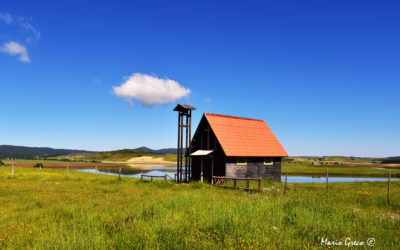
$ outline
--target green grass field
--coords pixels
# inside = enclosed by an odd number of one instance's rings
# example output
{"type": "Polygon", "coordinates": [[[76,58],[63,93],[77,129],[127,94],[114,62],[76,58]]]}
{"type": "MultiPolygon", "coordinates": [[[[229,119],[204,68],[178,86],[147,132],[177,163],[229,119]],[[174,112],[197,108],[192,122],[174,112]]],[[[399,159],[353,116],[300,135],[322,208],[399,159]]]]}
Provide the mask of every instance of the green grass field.
{"type": "Polygon", "coordinates": [[[360,157],[339,156],[291,156],[285,159],[288,161],[293,161],[301,163],[302,162],[309,162],[309,163],[313,162],[317,160],[322,161],[346,162],[365,163],[379,163],[386,159],[387,158],[380,158],[360,157]]]}
{"type": "MultiPolygon", "coordinates": [[[[373,167],[361,166],[352,166],[332,165],[326,166],[320,165],[318,166],[307,164],[291,163],[283,162],[282,167],[282,173],[283,175],[288,167],[288,175],[315,176],[326,176],[326,168],[328,167],[329,176],[346,176],[369,177],[388,177],[388,169],[378,169],[373,167]]],[[[390,168],[391,172],[391,176],[394,178],[400,178],[400,168],[390,168]]]]}
{"type": "Polygon", "coordinates": [[[77,249],[110,248],[115,249],[127,248],[198,249],[225,249],[235,248],[244,249],[315,248],[321,246],[321,238],[327,238],[332,241],[343,241],[348,237],[353,240],[364,241],[372,237],[376,239],[376,247],[383,249],[396,248],[400,245],[400,184],[392,182],[392,205],[386,203],[387,183],[336,183],[330,185],[329,201],[326,200],[325,184],[289,184],[287,196],[283,197],[281,183],[263,183],[267,190],[261,193],[253,193],[218,188],[205,184],[197,183],[178,185],[168,182],[143,183],[136,179],[124,178],[119,182],[115,176],[98,175],[71,171],[68,179],[64,169],[43,169],[41,178],[38,169],[15,168],[15,179],[10,179],[11,167],[0,167],[0,248],[20,249],[28,248],[77,249]]]}

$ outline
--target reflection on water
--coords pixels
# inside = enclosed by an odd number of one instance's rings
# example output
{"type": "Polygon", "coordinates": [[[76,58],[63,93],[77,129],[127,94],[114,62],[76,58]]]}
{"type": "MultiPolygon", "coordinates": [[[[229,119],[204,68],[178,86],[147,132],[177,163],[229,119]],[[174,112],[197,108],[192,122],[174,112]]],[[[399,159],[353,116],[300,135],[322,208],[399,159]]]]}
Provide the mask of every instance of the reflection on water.
{"type": "MultiPolygon", "coordinates": [[[[153,167],[150,169],[138,169],[127,167],[122,167],[121,172],[121,176],[131,177],[136,178],[140,178],[142,173],[147,174],[145,175],[163,176],[166,174],[173,178],[175,173],[176,173],[176,167],[153,167]]],[[[98,170],[99,174],[113,175],[118,176],[119,174],[119,169],[114,167],[115,168],[99,168],[98,170]]],[[[96,173],[96,169],[78,169],[74,171],[92,173],[96,173]]]]}
{"type": "MultiPolygon", "coordinates": [[[[166,174],[173,178],[176,172],[176,167],[153,167],[150,169],[136,169],[128,167],[123,167],[122,170],[121,176],[137,178],[140,178],[142,172],[147,175],[162,176],[166,174]]],[[[329,182],[331,183],[340,182],[338,183],[351,182],[368,182],[383,181],[387,181],[387,178],[379,177],[329,177],[329,182]]],[[[288,176],[287,183],[326,183],[326,177],[299,176],[288,176]]],[[[113,175],[118,176],[118,168],[99,168],[99,174],[113,175]]],[[[91,173],[96,173],[96,169],[78,169],[74,171],[77,171],[91,173]]],[[[400,181],[400,178],[392,178],[391,181],[400,181]]],[[[284,182],[286,177],[282,176],[281,181],[284,182]]]]}

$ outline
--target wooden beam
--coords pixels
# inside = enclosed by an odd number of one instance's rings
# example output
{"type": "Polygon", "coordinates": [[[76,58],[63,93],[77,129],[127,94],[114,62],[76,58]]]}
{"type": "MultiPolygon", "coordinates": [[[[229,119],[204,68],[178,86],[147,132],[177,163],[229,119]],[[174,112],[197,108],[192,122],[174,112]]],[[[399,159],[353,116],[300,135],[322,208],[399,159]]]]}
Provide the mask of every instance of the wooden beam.
{"type": "Polygon", "coordinates": [[[202,156],[201,159],[201,182],[203,182],[203,161],[204,161],[202,156]]]}
{"type": "MultiPolygon", "coordinates": [[[[179,180],[180,178],[180,183],[182,183],[183,177],[183,128],[182,126],[180,127],[181,131],[181,136],[180,140],[181,139],[180,143],[181,147],[181,155],[180,159],[181,157],[180,170],[180,175],[179,180]]],[[[183,125],[183,115],[181,115],[181,120],[180,124],[183,125]]]]}
{"type": "MultiPolygon", "coordinates": [[[[215,176],[214,175],[214,159],[215,158],[211,157],[211,177],[215,176]]],[[[214,184],[213,178],[211,178],[211,183],[214,184]]]]}
{"type": "Polygon", "coordinates": [[[389,168],[388,173],[388,182],[387,197],[387,201],[389,205],[390,203],[390,189],[391,175],[391,171],[389,168]]]}
{"type": "Polygon", "coordinates": [[[328,172],[328,168],[326,168],[326,193],[327,201],[329,198],[329,187],[328,172]]]}
{"type": "Polygon", "coordinates": [[[208,128],[203,130],[206,132],[207,132],[207,149],[211,148],[210,147],[210,130],[212,129],[208,128]]]}
{"type": "Polygon", "coordinates": [[[192,159],[190,155],[191,151],[191,114],[192,110],[189,110],[189,159],[188,157],[189,163],[189,183],[191,178],[192,172],[192,159]]]}
{"type": "Polygon", "coordinates": [[[177,177],[176,182],[179,183],[179,172],[180,168],[179,170],[180,158],[180,122],[181,112],[179,112],[178,115],[178,134],[177,151],[177,177]]]}

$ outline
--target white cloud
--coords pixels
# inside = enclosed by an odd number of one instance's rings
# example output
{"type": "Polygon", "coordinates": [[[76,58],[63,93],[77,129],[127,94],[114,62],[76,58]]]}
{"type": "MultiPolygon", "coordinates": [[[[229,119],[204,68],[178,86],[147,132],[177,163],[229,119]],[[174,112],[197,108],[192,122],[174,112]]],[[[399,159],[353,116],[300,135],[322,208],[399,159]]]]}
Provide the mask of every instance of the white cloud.
{"type": "Polygon", "coordinates": [[[0,12],[0,21],[2,21],[6,24],[10,26],[18,27],[20,33],[24,33],[22,35],[26,36],[25,40],[28,42],[36,42],[40,39],[41,35],[37,28],[36,28],[31,24],[32,20],[31,18],[25,17],[19,17],[13,18],[9,13],[5,12],[0,12]]]}
{"type": "Polygon", "coordinates": [[[21,27],[28,33],[26,34],[31,34],[26,39],[27,42],[38,41],[40,38],[41,34],[33,25],[32,27],[31,21],[27,18],[22,17],[18,19],[19,25],[21,27]]]}
{"type": "Polygon", "coordinates": [[[26,47],[16,42],[12,41],[9,42],[4,44],[1,48],[1,52],[6,53],[10,55],[19,55],[19,60],[23,62],[30,62],[30,57],[29,59],[28,53],[26,47]]]}
{"type": "Polygon", "coordinates": [[[7,24],[9,24],[13,22],[13,20],[10,14],[6,12],[0,12],[0,20],[4,21],[7,24]]]}
{"type": "Polygon", "coordinates": [[[140,73],[136,73],[126,78],[126,81],[119,86],[113,87],[113,91],[116,95],[125,99],[132,105],[133,105],[132,99],[136,99],[140,101],[141,104],[147,107],[150,107],[155,104],[162,104],[171,103],[183,97],[187,97],[192,91],[183,87],[177,82],[166,78],[164,79],[140,73]]]}
{"type": "Polygon", "coordinates": [[[19,55],[19,60],[23,62],[30,62],[30,60],[27,49],[27,45],[35,45],[40,40],[41,34],[37,28],[32,25],[32,18],[28,17],[18,17],[12,16],[6,12],[0,12],[0,24],[6,24],[1,26],[4,27],[4,32],[2,29],[0,36],[0,52],[6,53],[10,55],[19,55]]]}

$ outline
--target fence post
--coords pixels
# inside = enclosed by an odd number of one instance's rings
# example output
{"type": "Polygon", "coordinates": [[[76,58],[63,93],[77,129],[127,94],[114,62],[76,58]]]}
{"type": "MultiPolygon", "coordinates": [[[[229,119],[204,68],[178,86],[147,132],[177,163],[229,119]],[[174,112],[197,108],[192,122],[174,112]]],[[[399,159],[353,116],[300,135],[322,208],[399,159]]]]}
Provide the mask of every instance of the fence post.
{"type": "Polygon", "coordinates": [[[236,179],[234,179],[234,189],[236,189],[236,179]]]}
{"type": "Polygon", "coordinates": [[[67,163],[67,175],[69,179],[69,167],[67,163]]]}
{"type": "Polygon", "coordinates": [[[329,187],[328,172],[328,168],[326,168],[326,191],[327,201],[329,198],[329,187]]]}
{"type": "Polygon", "coordinates": [[[248,178],[247,183],[247,187],[250,191],[250,180],[248,178]]]}
{"type": "Polygon", "coordinates": [[[121,180],[121,167],[119,167],[119,180],[121,180]]]}
{"type": "Polygon", "coordinates": [[[391,175],[391,171],[389,168],[388,173],[388,184],[387,197],[387,201],[389,205],[390,203],[390,189],[391,175]]]}
{"type": "Polygon", "coordinates": [[[39,165],[40,169],[40,177],[42,177],[42,165],[41,164],[39,165]]]}
{"type": "Polygon", "coordinates": [[[14,164],[12,164],[12,179],[14,179],[14,164]]]}
{"type": "Polygon", "coordinates": [[[153,181],[153,176],[151,176],[151,181],[153,181]]]}
{"type": "Polygon", "coordinates": [[[97,164],[95,168],[96,168],[96,180],[98,177],[98,171],[97,164]]]}
{"type": "Polygon", "coordinates": [[[262,179],[260,176],[258,186],[258,190],[261,191],[261,185],[262,179]]]}
{"type": "Polygon", "coordinates": [[[288,168],[286,168],[285,184],[284,189],[284,197],[286,195],[287,189],[287,182],[288,172],[288,168]]]}
{"type": "Polygon", "coordinates": [[[143,181],[143,170],[141,173],[141,181],[143,181]]]}
{"type": "Polygon", "coordinates": [[[167,174],[165,174],[164,177],[164,181],[168,180],[167,179],[167,174]]]}

